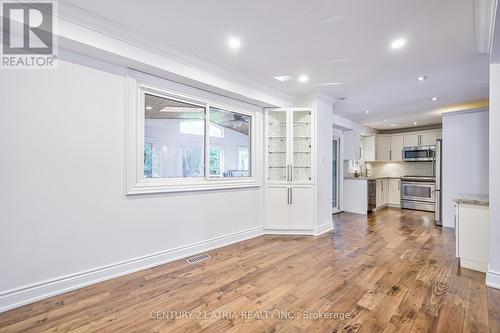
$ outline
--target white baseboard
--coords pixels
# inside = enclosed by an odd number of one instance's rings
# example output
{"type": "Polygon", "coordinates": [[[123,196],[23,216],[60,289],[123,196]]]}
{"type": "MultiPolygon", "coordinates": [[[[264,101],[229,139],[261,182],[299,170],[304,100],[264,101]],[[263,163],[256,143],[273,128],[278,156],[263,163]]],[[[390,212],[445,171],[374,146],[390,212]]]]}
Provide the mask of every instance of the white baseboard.
{"type": "Polygon", "coordinates": [[[264,234],[275,235],[304,235],[313,236],[314,234],[314,228],[300,229],[283,229],[268,228],[264,229],[264,234]]]}
{"type": "Polygon", "coordinates": [[[326,223],[315,228],[314,235],[317,236],[321,235],[327,232],[334,230],[334,226],[333,221],[330,221],[326,223]]]}
{"type": "Polygon", "coordinates": [[[15,308],[43,299],[107,280],[160,265],[197,254],[203,252],[208,251],[235,243],[262,235],[263,231],[262,227],[257,227],[245,230],[207,240],[141,257],[65,276],[18,288],[0,292],[0,313],[15,308]]]}
{"type": "Polygon", "coordinates": [[[460,266],[469,269],[479,271],[485,273],[488,271],[488,263],[481,262],[461,257],[460,260],[460,266]]]}
{"type": "Polygon", "coordinates": [[[401,208],[401,205],[399,204],[388,204],[387,207],[392,208],[401,208]]]}
{"type": "Polygon", "coordinates": [[[492,268],[488,268],[488,272],[486,274],[486,285],[493,288],[500,289],[500,272],[497,272],[490,269],[492,268]]]}
{"type": "Polygon", "coordinates": [[[288,229],[268,228],[264,229],[264,234],[277,235],[299,235],[318,236],[329,231],[333,230],[333,222],[331,221],[326,223],[315,228],[288,229]]]}

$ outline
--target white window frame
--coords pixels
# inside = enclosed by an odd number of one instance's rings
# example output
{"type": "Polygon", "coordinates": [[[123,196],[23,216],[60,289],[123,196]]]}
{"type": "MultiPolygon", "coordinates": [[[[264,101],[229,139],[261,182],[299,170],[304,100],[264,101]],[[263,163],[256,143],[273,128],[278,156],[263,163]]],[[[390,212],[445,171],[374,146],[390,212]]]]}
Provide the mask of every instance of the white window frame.
{"type": "Polygon", "coordinates": [[[157,193],[196,191],[259,187],[256,160],[257,135],[256,130],[256,112],[242,109],[210,98],[209,94],[202,91],[198,94],[195,88],[185,86],[130,70],[127,74],[126,84],[125,117],[125,155],[126,195],[157,193]],[[205,108],[204,173],[204,177],[196,178],[144,178],[144,146],[145,136],[144,132],[145,116],[145,93],[197,105],[205,108]],[[250,177],[242,177],[226,178],[210,177],[208,148],[210,139],[209,130],[209,117],[210,107],[217,108],[250,116],[250,161],[249,165],[251,173],[250,177]]]}

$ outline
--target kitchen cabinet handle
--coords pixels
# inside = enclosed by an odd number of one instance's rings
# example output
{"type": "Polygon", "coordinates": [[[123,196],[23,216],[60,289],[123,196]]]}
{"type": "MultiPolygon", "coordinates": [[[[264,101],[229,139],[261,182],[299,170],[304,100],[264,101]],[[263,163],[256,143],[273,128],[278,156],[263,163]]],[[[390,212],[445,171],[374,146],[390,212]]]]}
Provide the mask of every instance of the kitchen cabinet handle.
{"type": "Polygon", "coordinates": [[[287,188],[287,204],[290,204],[290,188],[287,188]]]}
{"type": "Polygon", "coordinates": [[[293,188],[290,188],[290,204],[294,203],[293,202],[293,188]]]}
{"type": "Polygon", "coordinates": [[[392,160],[392,150],[390,150],[390,156],[389,160],[392,160]]]}
{"type": "Polygon", "coordinates": [[[290,182],[293,182],[293,167],[294,166],[290,165],[290,182]]]}

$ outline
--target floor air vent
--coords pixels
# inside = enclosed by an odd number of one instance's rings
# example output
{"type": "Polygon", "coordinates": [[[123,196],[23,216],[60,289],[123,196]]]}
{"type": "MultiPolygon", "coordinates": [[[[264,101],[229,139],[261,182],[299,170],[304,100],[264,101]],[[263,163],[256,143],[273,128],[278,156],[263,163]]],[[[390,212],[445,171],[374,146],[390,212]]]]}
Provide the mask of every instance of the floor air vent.
{"type": "Polygon", "coordinates": [[[189,263],[192,264],[200,262],[205,260],[211,257],[208,254],[204,253],[202,254],[196,255],[185,260],[189,263]]]}

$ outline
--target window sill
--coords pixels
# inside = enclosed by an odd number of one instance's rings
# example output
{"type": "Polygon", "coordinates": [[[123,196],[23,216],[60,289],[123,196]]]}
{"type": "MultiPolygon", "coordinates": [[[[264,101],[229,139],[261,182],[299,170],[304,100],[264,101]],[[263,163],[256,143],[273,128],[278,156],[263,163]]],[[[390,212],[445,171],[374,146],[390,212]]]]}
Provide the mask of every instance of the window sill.
{"type": "Polygon", "coordinates": [[[138,182],[127,190],[127,195],[151,194],[158,193],[194,192],[203,191],[233,189],[244,188],[256,188],[261,186],[255,179],[251,178],[249,179],[242,179],[234,180],[230,179],[216,180],[207,180],[196,182],[177,183],[177,184],[162,182],[148,181],[138,182]]]}

